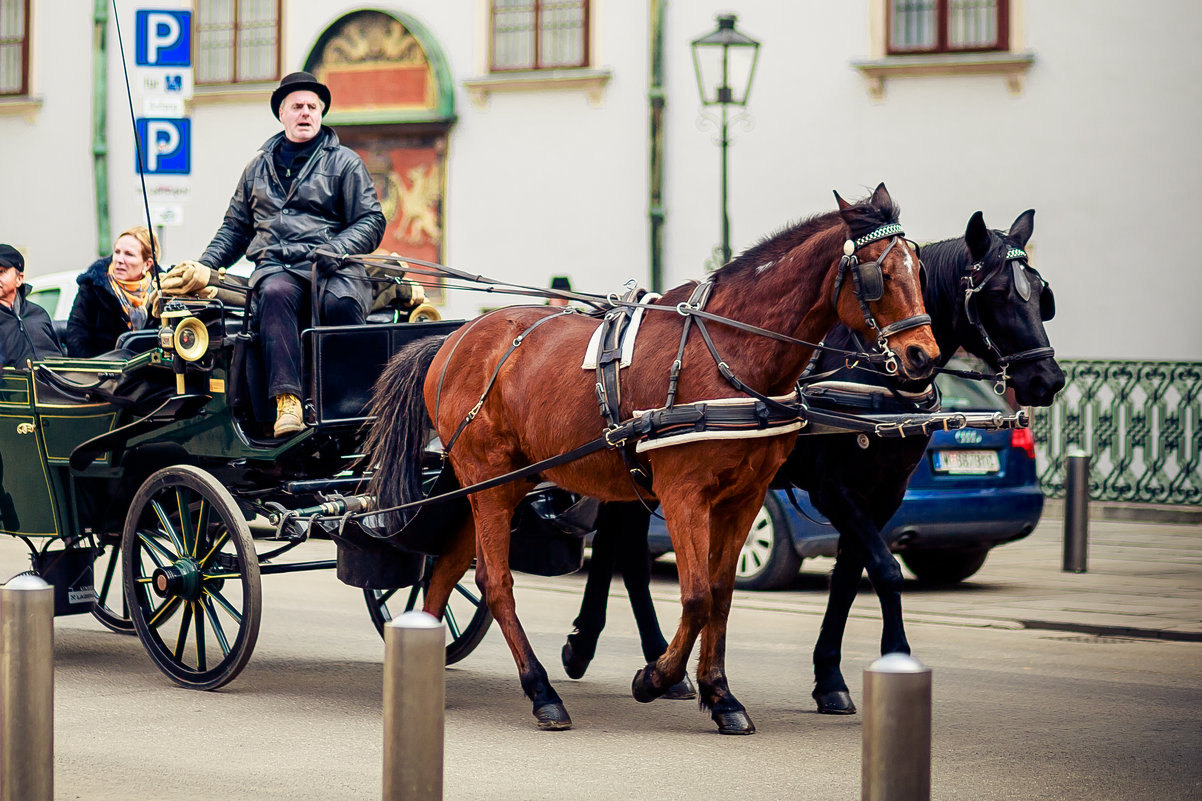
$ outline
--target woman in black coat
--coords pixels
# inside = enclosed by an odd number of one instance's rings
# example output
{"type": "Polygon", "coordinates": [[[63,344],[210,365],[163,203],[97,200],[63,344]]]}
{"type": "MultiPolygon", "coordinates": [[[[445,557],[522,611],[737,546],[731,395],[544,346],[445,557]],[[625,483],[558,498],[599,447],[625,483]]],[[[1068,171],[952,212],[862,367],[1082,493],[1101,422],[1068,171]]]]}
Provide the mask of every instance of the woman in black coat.
{"type": "Polygon", "coordinates": [[[158,253],[157,244],[146,227],[137,226],[124,232],[117,238],[112,255],[97,260],[77,278],[78,290],[68,321],[67,340],[68,355],[76,357],[92,357],[114,350],[117,338],[124,332],[148,327],[153,322],[148,313],[147,296],[158,253]]]}

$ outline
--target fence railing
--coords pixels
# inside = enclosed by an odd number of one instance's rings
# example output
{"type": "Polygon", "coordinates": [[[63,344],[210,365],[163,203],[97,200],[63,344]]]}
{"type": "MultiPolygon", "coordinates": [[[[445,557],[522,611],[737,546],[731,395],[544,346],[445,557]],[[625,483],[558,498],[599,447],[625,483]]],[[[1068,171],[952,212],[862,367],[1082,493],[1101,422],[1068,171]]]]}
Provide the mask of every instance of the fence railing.
{"type": "Polygon", "coordinates": [[[1066,373],[1066,385],[1051,407],[1034,410],[1032,429],[1038,446],[1038,466],[1042,487],[1049,497],[1065,497],[1065,455],[1079,448],[1090,453],[1090,497],[1097,500],[1180,505],[1202,503],[1202,472],[1199,459],[1202,452],[1202,362],[1070,360],[1061,358],[1058,362],[1066,373]]]}

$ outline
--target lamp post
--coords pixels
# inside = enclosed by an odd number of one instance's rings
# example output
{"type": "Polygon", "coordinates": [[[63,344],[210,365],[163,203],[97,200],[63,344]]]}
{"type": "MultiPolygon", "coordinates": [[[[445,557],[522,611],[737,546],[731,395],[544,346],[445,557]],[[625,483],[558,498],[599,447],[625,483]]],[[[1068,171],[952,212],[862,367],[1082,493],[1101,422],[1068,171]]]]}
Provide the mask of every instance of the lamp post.
{"type": "Polygon", "coordinates": [[[730,106],[745,107],[758,56],[760,43],[735,29],[736,16],[731,13],[717,16],[718,26],[716,30],[691,42],[694,65],[703,106],[707,107],[716,105],[720,106],[719,141],[721,153],[721,209],[722,231],[721,254],[722,264],[728,263],[731,257],[728,210],[727,205],[728,175],[728,114],[730,106]]]}

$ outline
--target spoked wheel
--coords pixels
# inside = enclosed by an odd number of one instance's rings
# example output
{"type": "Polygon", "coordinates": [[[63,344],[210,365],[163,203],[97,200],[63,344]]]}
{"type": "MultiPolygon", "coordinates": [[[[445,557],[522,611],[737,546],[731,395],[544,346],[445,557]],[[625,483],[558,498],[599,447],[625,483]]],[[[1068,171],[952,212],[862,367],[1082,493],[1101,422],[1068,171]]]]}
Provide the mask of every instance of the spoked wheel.
{"type": "Polygon", "coordinates": [[[93,616],[103,625],[113,631],[125,634],[133,634],[135,630],[125,598],[120,542],[114,541],[104,544],[94,564],[93,580],[96,598],[92,611],[93,616]]]}
{"type": "MultiPolygon", "coordinates": [[[[450,598],[444,615],[447,631],[446,664],[450,665],[461,660],[471,653],[484,637],[494,618],[479,595],[469,573],[456,586],[450,598]]],[[[427,578],[415,585],[393,590],[379,590],[365,589],[364,594],[370,616],[380,636],[384,637],[384,626],[397,614],[421,608],[428,582],[427,578]]]]}
{"type": "Polygon", "coordinates": [[[229,492],[211,474],[192,466],[178,465],[155,472],[135,494],[126,521],[121,551],[124,564],[124,586],[135,630],[157,667],[178,684],[195,689],[217,689],[235,678],[248,662],[257,639],[261,612],[261,589],[258,559],[247,523],[229,492]]]}

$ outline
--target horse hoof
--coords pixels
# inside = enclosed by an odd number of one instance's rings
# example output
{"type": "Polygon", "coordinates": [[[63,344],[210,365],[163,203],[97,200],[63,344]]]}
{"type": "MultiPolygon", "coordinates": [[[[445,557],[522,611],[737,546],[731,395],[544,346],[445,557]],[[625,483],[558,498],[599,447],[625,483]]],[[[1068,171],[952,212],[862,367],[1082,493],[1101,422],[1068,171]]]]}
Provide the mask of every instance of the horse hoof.
{"type": "Polygon", "coordinates": [[[687,673],[680,682],[673,685],[664,693],[663,697],[670,700],[689,700],[697,698],[697,692],[687,673]]]}
{"type": "Polygon", "coordinates": [[[562,703],[548,703],[534,709],[534,714],[537,720],[537,725],[540,730],[554,731],[571,729],[572,723],[571,719],[562,703]]]}
{"type": "Polygon", "coordinates": [[[816,691],[812,694],[818,706],[818,712],[822,714],[841,715],[850,715],[856,713],[856,708],[848,691],[844,690],[838,690],[821,693],[816,691]]]}
{"type": "Polygon", "coordinates": [[[573,679],[579,679],[583,677],[592,659],[583,657],[574,650],[569,639],[565,644],[561,652],[562,663],[567,676],[573,679]]]}
{"type": "Polygon", "coordinates": [[[650,677],[650,667],[648,666],[637,671],[632,682],[632,694],[635,700],[641,703],[648,703],[660,697],[664,693],[655,689],[650,677]]]}
{"type": "Polygon", "coordinates": [[[713,712],[712,717],[717,726],[720,734],[729,735],[747,735],[754,734],[756,730],[754,725],[745,711],[736,710],[724,712],[713,712]]]}

